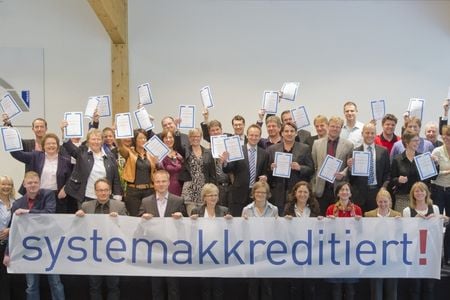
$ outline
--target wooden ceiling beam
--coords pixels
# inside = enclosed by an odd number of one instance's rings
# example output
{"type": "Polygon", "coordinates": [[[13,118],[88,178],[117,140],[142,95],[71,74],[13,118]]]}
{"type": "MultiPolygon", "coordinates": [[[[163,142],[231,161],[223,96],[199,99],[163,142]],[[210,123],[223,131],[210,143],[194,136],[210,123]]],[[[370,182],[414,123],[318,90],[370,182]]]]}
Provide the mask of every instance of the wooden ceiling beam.
{"type": "Polygon", "coordinates": [[[128,32],[127,23],[127,0],[87,0],[94,11],[112,40],[113,44],[127,44],[127,30],[128,32]]]}

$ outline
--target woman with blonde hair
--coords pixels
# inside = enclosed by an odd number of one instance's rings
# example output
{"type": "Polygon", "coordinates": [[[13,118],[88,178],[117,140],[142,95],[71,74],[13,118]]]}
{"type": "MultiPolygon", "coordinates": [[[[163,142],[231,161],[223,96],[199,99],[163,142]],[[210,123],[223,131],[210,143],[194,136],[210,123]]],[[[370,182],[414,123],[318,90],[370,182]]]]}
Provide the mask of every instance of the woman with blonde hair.
{"type": "MultiPolygon", "coordinates": [[[[440,217],[438,206],[433,204],[430,196],[430,192],[426,184],[422,182],[417,182],[413,184],[409,194],[410,202],[408,207],[404,208],[403,213],[403,217],[413,217],[425,219],[430,219],[434,217],[440,217]]],[[[435,292],[434,294],[436,279],[418,278],[414,278],[409,280],[412,284],[408,284],[409,289],[410,299],[435,299],[435,292]]]]}
{"type": "Polygon", "coordinates": [[[10,277],[7,271],[6,266],[2,263],[4,259],[8,243],[9,231],[8,227],[11,219],[11,208],[16,198],[16,194],[13,181],[11,177],[7,176],[0,176],[0,299],[9,300],[11,294],[10,277]]]}
{"type": "MultiPolygon", "coordinates": [[[[398,278],[370,278],[370,284],[371,300],[382,300],[384,299],[393,300],[397,299],[398,278]]],[[[388,217],[401,218],[401,213],[392,209],[392,199],[390,194],[385,188],[381,188],[377,194],[376,198],[377,208],[370,211],[364,213],[364,217],[376,217],[381,218],[388,217]]]]}

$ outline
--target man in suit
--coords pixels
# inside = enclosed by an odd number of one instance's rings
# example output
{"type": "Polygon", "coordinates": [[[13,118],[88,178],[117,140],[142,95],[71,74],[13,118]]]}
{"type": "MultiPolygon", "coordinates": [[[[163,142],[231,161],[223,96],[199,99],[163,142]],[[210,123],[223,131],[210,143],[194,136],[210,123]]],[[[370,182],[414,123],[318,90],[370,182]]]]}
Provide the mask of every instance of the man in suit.
{"type": "MultiPolygon", "coordinates": [[[[234,180],[231,187],[231,197],[229,200],[229,208],[232,215],[236,217],[241,216],[243,208],[252,201],[250,198],[250,193],[254,183],[259,180],[267,181],[267,173],[269,156],[266,151],[258,147],[258,143],[261,137],[261,129],[258,125],[252,124],[247,130],[248,143],[242,146],[242,150],[244,155],[244,159],[228,163],[224,162],[224,172],[233,174],[234,180]]],[[[225,161],[227,157],[227,153],[221,158],[225,161]]]]}
{"type": "MultiPolygon", "coordinates": [[[[110,199],[111,193],[111,185],[106,178],[101,178],[96,181],[94,185],[96,197],[95,200],[86,201],[82,203],[81,209],[76,212],[76,216],[82,217],[86,214],[108,214],[112,217],[116,217],[119,215],[125,215],[127,214],[124,202],[110,199]]],[[[102,299],[102,285],[103,281],[106,281],[107,289],[107,300],[120,300],[120,294],[119,284],[120,276],[97,276],[91,275],[89,278],[89,290],[91,299],[102,299]]]]}
{"type": "MultiPolygon", "coordinates": [[[[303,129],[299,129],[301,130],[298,130],[297,135],[295,138],[295,141],[298,142],[302,143],[306,143],[307,139],[311,137],[311,133],[308,131],[303,129]]],[[[286,110],[282,112],[281,116],[282,124],[291,123],[295,123],[294,121],[290,110],[286,110]]]]}
{"type": "MultiPolygon", "coordinates": [[[[184,157],[186,150],[189,146],[190,145],[188,137],[186,134],[180,132],[177,127],[177,123],[175,119],[174,118],[170,116],[165,116],[161,121],[161,125],[163,129],[166,129],[172,132],[174,136],[174,149],[184,157]]],[[[157,135],[160,139],[161,137],[161,132],[157,135]]],[[[153,133],[148,133],[148,135],[150,138],[153,133]]]]}
{"type": "MultiPolygon", "coordinates": [[[[147,220],[153,217],[172,217],[176,219],[179,219],[187,215],[184,203],[184,199],[168,192],[169,182],[170,176],[168,172],[164,170],[158,170],[152,175],[155,192],[153,195],[143,198],[139,211],[139,215],[143,218],[147,220]]],[[[159,300],[165,300],[165,284],[167,284],[167,288],[168,300],[173,300],[180,299],[180,295],[179,282],[178,278],[174,277],[163,278],[159,277],[152,277],[152,299],[159,300]]]]}
{"type": "Polygon", "coordinates": [[[334,193],[334,185],[339,181],[343,180],[346,174],[347,160],[352,155],[353,143],[344,138],[340,138],[341,130],[344,122],[343,119],[337,116],[334,116],[329,119],[328,126],[328,135],[314,142],[312,152],[312,156],[316,172],[314,188],[314,192],[319,202],[320,206],[321,214],[325,215],[327,209],[330,204],[335,202],[336,200],[334,193]],[[320,170],[325,161],[326,156],[329,155],[339,159],[343,162],[339,171],[335,174],[336,178],[334,184],[327,181],[319,177],[318,176],[320,170]]]}
{"type": "MultiPolygon", "coordinates": [[[[40,188],[40,179],[38,174],[33,171],[29,171],[24,175],[23,185],[26,191],[25,195],[15,201],[11,209],[11,212],[14,217],[20,217],[21,215],[32,214],[37,213],[35,214],[55,213],[56,207],[56,202],[55,193],[50,190],[40,188]]],[[[26,274],[26,279],[27,287],[26,289],[27,299],[39,299],[40,295],[40,274],[26,274]]],[[[64,299],[64,287],[60,279],[60,276],[56,274],[47,275],[52,297],[54,299],[64,299]]]]}
{"type": "Polygon", "coordinates": [[[352,187],[352,201],[361,207],[365,211],[369,211],[374,209],[377,207],[376,200],[376,195],[381,187],[387,187],[389,182],[390,170],[390,161],[387,149],[374,143],[376,132],[376,128],[371,122],[363,126],[362,132],[363,144],[360,146],[354,149],[354,151],[362,151],[369,152],[369,170],[372,174],[368,176],[352,176],[351,168],[354,162],[352,158],[349,158],[348,163],[348,169],[349,181],[352,187]],[[373,167],[370,167],[371,163],[373,167]]]}
{"type": "Polygon", "coordinates": [[[271,190],[272,197],[268,201],[277,206],[279,215],[283,214],[287,198],[287,195],[298,181],[305,181],[309,182],[314,172],[314,164],[311,155],[311,151],[308,145],[294,141],[298,130],[294,123],[289,123],[289,122],[282,125],[281,133],[283,138],[282,142],[271,146],[267,149],[269,156],[269,166],[272,171],[276,166],[275,157],[277,152],[289,153],[292,154],[292,162],[290,166],[291,169],[289,178],[274,176],[270,171],[268,180],[271,190]]]}

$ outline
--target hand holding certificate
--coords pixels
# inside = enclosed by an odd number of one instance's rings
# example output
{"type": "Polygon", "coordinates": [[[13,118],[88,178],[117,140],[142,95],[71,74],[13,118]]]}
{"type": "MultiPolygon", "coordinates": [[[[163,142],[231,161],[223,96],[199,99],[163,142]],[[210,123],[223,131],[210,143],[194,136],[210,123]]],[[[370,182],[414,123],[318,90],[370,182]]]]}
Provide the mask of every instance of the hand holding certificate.
{"type": "Polygon", "coordinates": [[[304,106],[301,106],[296,109],[292,109],[291,112],[291,114],[293,118],[298,129],[299,130],[302,128],[310,125],[310,123],[308,115],[304,106]]]}
{"type": "Polygon", "coordinates": [[[385,101],[383,100],[373,100],[372,102],[371,100],[372,118],[374,120],[382,120],[385,115],[385,101]]]}
{"type": "Polygon", "coordinates": [[[202,101],[204,108],[210,108],[214,107],[213,101],[210,88],[209,86],[204,86],[200,91],[200,93],[202,101]]]}
{"type": "Polygon", "coordinates": [[[133,136],[133,130],[131,118],[130,113],[119,113],[121,114],[116,114],[115,119],[115,129],[116,127],[115,135],[117,139],[130,138],[134,137],[133,136]]]}
{"type": "Polygon", "coordinates": [[[150,130],[154,128],[154,124],[153,124],[147,111],[144,106],[143,106],[138,109],[139,110],[134,111],[134,113],[136,120],[138,124],[138,128],[141,128],[145,130],[146,131],[150,130]]]}
{"type": "Polygon", "coordinates": [[[97,109],[98,105],[100,101],[100,97],[96,96],[94,96],[88,98],[88,102],[86,106],[85,112],[84,114],[86,117],[93,118],[94,114],[97,109]]]}
{"type": "Polygon", "coordinates": [[[64,114],[64,119],[67,123],[67,125],[64,129],[64,137],[67,138],[83,137],[83,116],[82,112],[67,112],[65,113],[64,114]]]}
{"type": "Polygon", "coordinates": [[[3,97],[0,101],[0,107],[2,111],[8,115],[9,120],[11,120],[15,117],[22,113],[22,111],[10,94],[7,94],[3,96],[3,97]]]}
{"type": "Polygon", "coordinates": [[[188,129],[194,128],[195,120],[195,105],[180,105],[179,108],[179,118],[181,121],[179,125],[179,128],[188,129]]]}
{"type": "Polygon", "coordinates": [[[292,157],[293,157],[291,153],[277,152],[275,152],[275,156],[274,161],[275,167],[273,170],[273,176],[278,177],[290,178],[292,165],[292,157]]]}
{"type": "Polygon", "coordinates": [[[414,157],[414,160],[420,176],[421,180],[424,180],[437,175],[437,169],[435,164],[429,151],[425,153],[421,154],[414,157]]]}
{"type": "Polygon", "coordinates": [[[145,83],[138,86],[138,91],[139,99],[140,103],[144,105],[151,104],[153,103],[153,99],[149,83],[145,83]]]}
{"type": "Polygon", "coordinates": [[[211,148],[212,156],[215,158],[219,158],[219,156],[226,152],[225,142],[224,141],[227,136],[225,135],[219,135],[215,136],[211,136],[210,138],[211,142],[211,148]]]}
{"type": "Polygon", "coordinates": [[[333,184],[336,178],[336,174],[339,170],[343,162],[341,160],[329,155],[327,155],[323,164],[319,172],[318,177],[323,179],[333,184]]]}
{"type": "Polygon", "coordinates": [[[99,117],[107,117],[111,116],[111,109],[110,96],[108,95],[100,95],[102,96],[98,96],[99,100],[97,108],[97,111],[99,115],[99,117]]]}
{"type": "Polygon", "coordinates": [[[369,176],[369,164],[370,154],[369,152],[361,151],[353,151],[352,161],[353,159],[352,168],[352,175],[355,176],[369,176]]]}
{"type": "Polygon", "coordinates": [[[409,104],[408,109],[410,118],[415,116],[421,120],[422,120],[425,101],[424,99],[411,98],[409,104]]]}
{"type": "Polygon", "coordinates": [[[264,91],[263,96],[263,108],[267,114],[275,114],[277,113],[278,105],[278,92],[276,91],[264,91]]]}
{"type": "Polygon", "coordinates": [[[23,146],[20,134],[18,130],[16,128],[12,127],[1,127],[0,131],[1,133],[3,143],[4,151],[8,152],[17,151],[23,150],[23,146]]]}
{"type": "Polygon", "coordinates": [[[225,148],[228,153],[228,162],[245,159],[244,158],[244,156],[239,136],[232,136],[224,139],[225,148]]]}
{"type": "Polygon", "coordinates": [[[144,144],[144,148],[150,153],[157,158],[160,163],[169,153],[170,149],[155,135],[147,141],[148,142],[144,144]]]}
{"type": "Polygon", "coordinates": [[[282,94],[281,98],[287,100],[291,101],[295,101],[295,99],[299,86],[299,82],[288,82],[284,83],[282,88],[281,90],[282,94]]]}

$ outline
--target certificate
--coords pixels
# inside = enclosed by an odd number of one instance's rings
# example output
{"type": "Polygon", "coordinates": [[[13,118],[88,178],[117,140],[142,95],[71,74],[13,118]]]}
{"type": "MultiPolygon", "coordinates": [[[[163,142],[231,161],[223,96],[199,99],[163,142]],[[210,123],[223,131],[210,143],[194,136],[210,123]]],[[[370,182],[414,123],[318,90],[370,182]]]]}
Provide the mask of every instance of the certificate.
{"type": "Polygon", "coordinates": [[[83,116],[82,112],[67,112],[65,113],[64,114],[64,120],[67,121],[67,125],[64,129],[64,137],[66,138],[83,137],[83,116]]]}
{"type": "Polygon", "coordinates": [[[150,153],[157,158],[160,163],[168,154],[169,154],[170,150],[161,140],[158,136],[155,135],[147,141],[144,145],[144,148],[150,153]]]}
{"type": "Polygon", "coordinates": [[[235,136],[228,137],[224,139],[225,148],[228,153],[228,162],[240,160],[244,159],[244,155],[242,149],[241,143],[240,141],[240,137],[235,135],[235,136]]]}
{"type": "Polygon", "coordinates": [[[433,160],[432,159],[430,152],[426,152],[426,153],[421,154],[414,157],[414,160],[420,176],[421,181],[437,175],[437,169],[433,160]]]}
{"type": "Polygon", "coordinates": [[[290,178],[292,162],[292,154],[290,153],[279,152],[275,152],[275,157],[274,162],[276,166],[273,170],[273,176],[279,177],[290,178]]]}
{"type": "Polygon", "coordinates": [[[211,144],[210,142],[212,155],[215,158],[219,158],[219,156],[223,154],[226,150],[224,139],[227,138],[227,135],[219,135],[215,136],[210,136],[211,144]]]}
{"type": "Polygon", "coordinates": [[[7,114],[9,119],[11,120],[15,117],[19,115],[22,111],[10,94],[6,93],[0,101],[0,106],[2,111],[7,114]]]}
{"type": "Polygon", "coordinates": [[[210,88],[209,86],[204,86],[200,91],[200,93],[202,101],[204,108],[210,108],[214,107],[213,101],[210,88]]]}
{"type": "Polygon", "coordinates": [[[2,127],[0,128],[4,151],[7,151],[5,152],[18,151],[23,150],[23,146],[20,134],[19,132],[16,128],[12,127],[2,127]]]}
{"type": "Polygon", "coordinates": [[[100,101],[100,97],[96,96],[93,96],[88,98],[88,102],[86,106],[85,113],[85,117],[93,118],[95,112],[97,108],[100,101]]]}
{"type": "Polygon", "coordinates": [[[179,117],[180,121],[179,128],[183,128],[188,129],[194,128],[195,120],[195,105],[180,105],[179,108],[179,117]]]}
{"type": "Polygon", "coordinates": [[[154,125],[150,118],[148,113],[144,106],[141,107],[141,108],[133,112],[136,120],[138,124],[138,128],[141,128],[145,130],[146,131],[150,130],[154,128],[154,125]]]}
{"type": "Polygon", "coordinates": [[[341,160],[329,155],[327,155],[323,164],[319,171],[318,177],[323,179],[331,183],[334,183],[336,174],[340,169],[341,166],[343,162],[341,160]]]}
{"type": "Polygon", "coordinates": [[[301,106],[296,109],[291,109],[291,114],[295,122],[298,129],[299,130],[304,127],[306,127],[310,125],[310,123],[308,115],[304,106],[301,106]]]}
{"type": "Polygon", "coordinates": [[[285,82],[282,87],[281,92],[282,90],[282,94],[281,98],[287,100],[291,101],[295,101],[295,99],[299,86],[299,82],[285,82]]]}
{"type": "Polygon", "coordinates": [[[353,155],[352,158],[353,160],[351,174],[354,176],[369,176],[369,169],[370,163],[369,165],[370,154],[369,152],[361,151],[353,151],[353,155]]]}
{"type": "Polygon", "coordinates": [[[414,116],[422,120],[425,101],[424,99],[412,98],[411,97],[408,108],[409,116],[410,118],[414,116]]]}
{"type": "Polygon", "coordinates": [[[102,96],[98,96],[99,100],[97,108],[97,111],[99,115],[99,117],[107,117],[111,116],[111,107],[110,96],[108,95],[100,95],[102,96]]]}
{"type": "Polygon", "coordinates": [[[372,119],[375,120],[382,120],[385,115],[385,100],[373,100],[372,102],[371,100],[372,119]]]}
{"type": "Polygon", "coordinates": [[[277,113],[278,105],[278,92],[276,91],[264,91],[263,96],[263,108],[267,114],[275,114],[277,113]]]}
{"type": "Polygon", "coordinates": [[[133,137],[133,130],[131,118],[129,111],[128,113],[124,113],[116,114],[115,117],[115,128],[116,126],[115,134],[116,139],[131,138],[133,137]]]}
{"type": "Polygon", "coordinates": [[[153,99],[149,83],[145,83],[138,86],[138,91],[139,99],[140,103],[144,105],[153,103],[153,99]]]}

